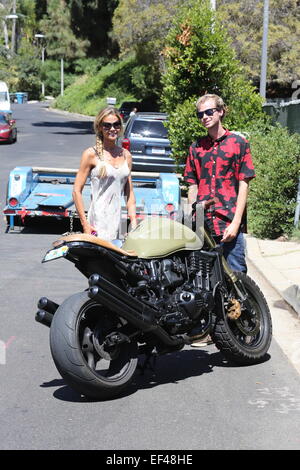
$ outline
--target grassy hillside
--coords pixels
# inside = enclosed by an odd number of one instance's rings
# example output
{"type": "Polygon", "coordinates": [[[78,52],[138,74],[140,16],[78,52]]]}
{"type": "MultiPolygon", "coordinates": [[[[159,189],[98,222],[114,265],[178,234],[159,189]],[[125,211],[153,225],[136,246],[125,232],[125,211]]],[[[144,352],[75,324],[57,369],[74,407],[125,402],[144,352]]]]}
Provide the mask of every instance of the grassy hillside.
{"type": "Polygon", "coordinates": [[[128,58],[121,61],[111,63],[105,66],[97,73],[93,76],[85,75],[81,76],[71,85],[65,89],[64,94],[56,99],[53,106],[70,112],[74,112],[92,116],[95,116],[101,108],[105,106],[107,97],[115,97],[117,100],[116,106],[118,107],[123,101],[139,101],[135,94],[135,88],[132,82],[132,70],[136,64],[134,58],[128,58]]]}

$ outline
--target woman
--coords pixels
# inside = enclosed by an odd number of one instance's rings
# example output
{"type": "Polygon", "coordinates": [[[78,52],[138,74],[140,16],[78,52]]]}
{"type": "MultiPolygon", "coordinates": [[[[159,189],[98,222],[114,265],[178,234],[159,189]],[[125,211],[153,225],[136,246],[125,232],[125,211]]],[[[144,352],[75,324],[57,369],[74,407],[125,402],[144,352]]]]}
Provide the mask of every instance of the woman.
{"type": "Polygon", "coordinates": [[[96,117],[94,123],[94,129],[96,136],[96,146],[87,148],[82,154],[80,166],[74,183],[73,198],[83,228],[83,232],[87,234],[95,234],[100,238],[111,241],[118,238],[121,219],[121,209],[123,195],[126,199],[128,214],[133,229],[136,225],[136,207],[131,178],[132,158],[128,151],[116,145],[116,141],[122,130],[122,120],[118,111],[111,107],[105,107],[96,117]],[[86,218],[82,192],[88,176],[90,176],[91,184],[91,204],[86,218]]]}

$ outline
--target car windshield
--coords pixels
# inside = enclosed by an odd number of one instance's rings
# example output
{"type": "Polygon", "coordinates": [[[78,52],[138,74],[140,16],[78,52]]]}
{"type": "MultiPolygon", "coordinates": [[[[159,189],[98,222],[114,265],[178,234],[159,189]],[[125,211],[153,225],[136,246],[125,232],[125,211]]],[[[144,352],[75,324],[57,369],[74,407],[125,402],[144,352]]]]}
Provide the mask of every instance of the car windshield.
{"type": "Polygon", "coordinates": [[[3,124],[7,124],[8,122],[6,118],[4,117],[6,116],[0,115],[0,123],[3,124]]]}
{"type": "Polygon", "coordinates": [[[139,137],[158,138],[167,139],[168,135],[167,130],[162,121],[159,120],[155,121],[154,120],[148,121],[136,120],[133,124],[131,132],[131,137],[139,137]]]}

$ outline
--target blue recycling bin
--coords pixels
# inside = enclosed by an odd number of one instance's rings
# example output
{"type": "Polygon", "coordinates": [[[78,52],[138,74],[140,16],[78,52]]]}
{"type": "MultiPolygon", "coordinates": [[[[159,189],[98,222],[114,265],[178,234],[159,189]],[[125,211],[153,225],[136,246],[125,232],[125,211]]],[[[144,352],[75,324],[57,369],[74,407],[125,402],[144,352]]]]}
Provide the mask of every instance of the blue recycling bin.
{"type": "Polygon", "coordinates": [[[23,104],[25,100],[25,93],[21,92],[16,92],[16,97],[18,105],[19,104],[23,104]]]}

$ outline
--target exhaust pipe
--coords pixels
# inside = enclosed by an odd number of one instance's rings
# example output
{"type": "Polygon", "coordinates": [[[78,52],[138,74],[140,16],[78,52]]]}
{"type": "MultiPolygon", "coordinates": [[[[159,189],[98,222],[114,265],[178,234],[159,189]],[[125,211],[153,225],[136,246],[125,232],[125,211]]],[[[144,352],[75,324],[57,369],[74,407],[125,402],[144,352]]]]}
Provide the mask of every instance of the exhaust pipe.
{"type": "Polygon", "coordinates": [[[53,317],[53,315],[43,310],[38,310],[35,317],[35,320],[40,323],[50,328],[53,317]]]}
{"type": "Polygon", "coordinates": [[[183,346],[185,342],[182,337],[177,337],[171,336],[162,328],[156,324],[157,311],[153,308],[136,299],[98,274],[93,274],[89,279],[89,284],[90,286],[88,294],[91,299],[97,299],[99,302],[115,312],[119,315],[127,320],[137,328],[146,333],[151,333],[157,337],[162,342],[166,345],[174,347],[177,346],[183,346]]]}
{"type": "Polygon", "coordinates": [[[39,299],[38,304],[38,308],[44,310],[49,313],[53,315],[55,315],[54,314],[59,306],[58,304],[52,301],[45,297],[43,297],[39,299]]]}
{"type": "Polygon", "coordinates": [[[37,305],[39,310],[37,312],[35,318],[36,321],[48,327],[50,327],[54,315],[59,305],[45,297],[41,297],[43,298],[40,298],[37,305]]]}

